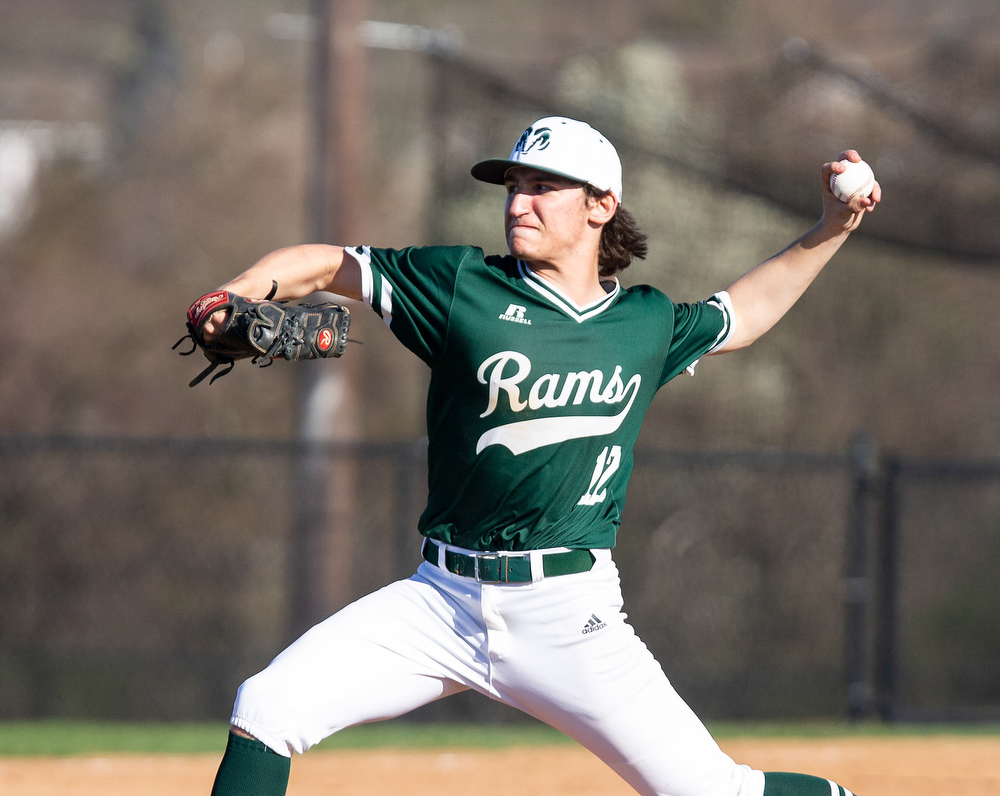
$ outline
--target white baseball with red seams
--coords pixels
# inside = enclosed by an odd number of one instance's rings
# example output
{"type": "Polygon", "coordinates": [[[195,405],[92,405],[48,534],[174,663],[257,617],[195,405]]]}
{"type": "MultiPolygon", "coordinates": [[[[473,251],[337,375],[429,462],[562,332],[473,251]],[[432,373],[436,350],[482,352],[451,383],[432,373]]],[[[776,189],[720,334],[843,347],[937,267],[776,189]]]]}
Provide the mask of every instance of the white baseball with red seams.
{"type": "Polygon", "coordinates": [[[874,189],[875,179],[872,169],[865,161],[856,162],[845,159],[838,162],[846,167],[845,172],[832,174],[830,180],[830,187],[835,196],[843,202],[849,202],[856,198],[869,196],[874,189]]]}

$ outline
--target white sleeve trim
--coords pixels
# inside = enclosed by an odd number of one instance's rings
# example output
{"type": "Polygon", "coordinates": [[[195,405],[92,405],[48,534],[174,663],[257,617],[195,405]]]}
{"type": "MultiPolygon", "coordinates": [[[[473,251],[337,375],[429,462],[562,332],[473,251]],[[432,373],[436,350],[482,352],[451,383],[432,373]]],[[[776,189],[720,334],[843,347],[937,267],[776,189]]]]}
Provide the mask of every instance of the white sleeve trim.
{"type": "MultiPolygon", "coordinates": [[[[370,308],[374,308],[375,295],[374,278],[371,262],[371,249],[369,245],[359,247],[345,247],[343,251],[357,261],[361,270],[362,283],[361,287],[363,300],[370,308]]],[[[392,316],[392,287],[384,277],[380,280],[381,290],[377,301],[380,315],[387,326],[391,324],[392,316]]]]}
{"type": "Polygon", "coordinates": [[[381,281],[382,289],[380,304],[382,318],[387,326],[391,326],[392,316],[392,286],[384,277],[381,281]]]}
{"type": "MultiPolygon", "coordinates": [[[[721,291],[712,295],[706,302],[719,308],[723,314],[724,320],[723,327],[712,346],[706,351],[705,355],[713,353],[725,345],[731,338],[734,332],[735,320],[735,314],[732,301],[727,291],[721,291]]],[[[684,373],[690,376],[694,375],[696,366],[700,360],[699,358],[686,367],[684,373]]]]}
{"type": "Polygon", "coordinates": [[[350,255],[359,265],[361,272],[362,283],[361,287],[363,300],[370,308],[372,304],[373,274],[372,276],[370,246],[361,246],[361,252],[357,252],[357,247],[344,247],[345,254],[350,255]]]}
{"type": "Polygon", "coordinates": [[[711,353],[722,347],[730,340],[733,335],[735,326],[735,313],[733,304],[730,296],[727,291],[720,291],[708,299],[706,303],[718,306],[723,312],[725,319],[724,326],[716,340],[716,341],[706,354],[711,353]]]}

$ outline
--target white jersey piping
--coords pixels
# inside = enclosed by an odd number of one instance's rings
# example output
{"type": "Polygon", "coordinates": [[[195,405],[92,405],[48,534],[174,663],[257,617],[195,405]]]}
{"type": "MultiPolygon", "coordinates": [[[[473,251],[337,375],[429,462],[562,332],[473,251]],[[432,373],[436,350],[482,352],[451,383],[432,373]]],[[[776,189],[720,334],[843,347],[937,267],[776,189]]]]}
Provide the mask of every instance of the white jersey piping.
{"type": "Polygon", "coordinates": [[[587,305],[580,307],[558,288],[530,269],[524,261],[517,260],[519,274],[526,283],[550,303],[576,321],[580,323],[603,312],[610,305],[621,290],[621,286],[617,279],[613,277],[614,289],[605,296],[587,305]]]}

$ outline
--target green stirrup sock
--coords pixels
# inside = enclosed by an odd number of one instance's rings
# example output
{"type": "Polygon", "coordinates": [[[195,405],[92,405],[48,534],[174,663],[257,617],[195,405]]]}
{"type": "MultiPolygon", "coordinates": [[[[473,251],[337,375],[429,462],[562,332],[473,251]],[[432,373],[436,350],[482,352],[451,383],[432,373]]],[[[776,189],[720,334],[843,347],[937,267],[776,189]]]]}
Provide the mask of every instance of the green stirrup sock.
{"type": "Polygon", "coordinates": [[[285,796],[290,770],[290,759],[278,754],[257,740],[240,736],[230,732],[226,749],[211,792],[211,796],[285,796]]]}
{"type": "Polygon", "coordinates": [[[776,772],[764,772],[765,781],[764,796],[854,796],[847,789],[827,779],[803,774],[776,772]]]}

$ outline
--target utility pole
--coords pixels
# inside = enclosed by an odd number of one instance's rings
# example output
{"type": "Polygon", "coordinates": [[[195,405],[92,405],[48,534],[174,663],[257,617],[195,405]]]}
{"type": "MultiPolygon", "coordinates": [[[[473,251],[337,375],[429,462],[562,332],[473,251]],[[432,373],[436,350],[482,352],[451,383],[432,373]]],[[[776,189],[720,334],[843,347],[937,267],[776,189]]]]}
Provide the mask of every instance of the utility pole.
{"type": "MultiPolygon", "coordinates": [[[[357,393],[358,355],[350,350],[343,358],[302,363],[296,372],[299,452],[294,468],[296,505],[290,557],[291,633],[294,637],[348,603],[351,599],[357,466],[341,443],[356,442],[360,436],[357,393]]],[[[312,16],[316,23],[309,86],[311,117],[311,163],[307,179],[308,238],[311,242],[344,245],[358,243],[362,234],[363,136],[365,109],[365,51],[358,34],[367,9],[366,0],[312,0],[312,16]]]]}
{"type": "MultiPolygon", "coordinates": [[[[367,182],[364,170],[366,49],[409,50],[444,56],[459,52],[464,40],[458,28],[432,29],[417,26],[366,20],[368,0],[312,0],[309,15],[274,13],[268,20],[268,28],[275,37],[311,43],[309,86],[310,128],[310,166],[307,177],[307,235],[310,242],[350,245],[359,243],[364,237],[362,187],[367,182]]],[[[290,544],[290,630],[293,638],[347,603],[352,596],[352,566],[354,543],[357,467],[350,457],[349,444],[360,440],[357,387],[360,358],[349,351],[341,360],[306,362],[296,369],[299,453],[294,466],[295,523],[290,544]]]]}

